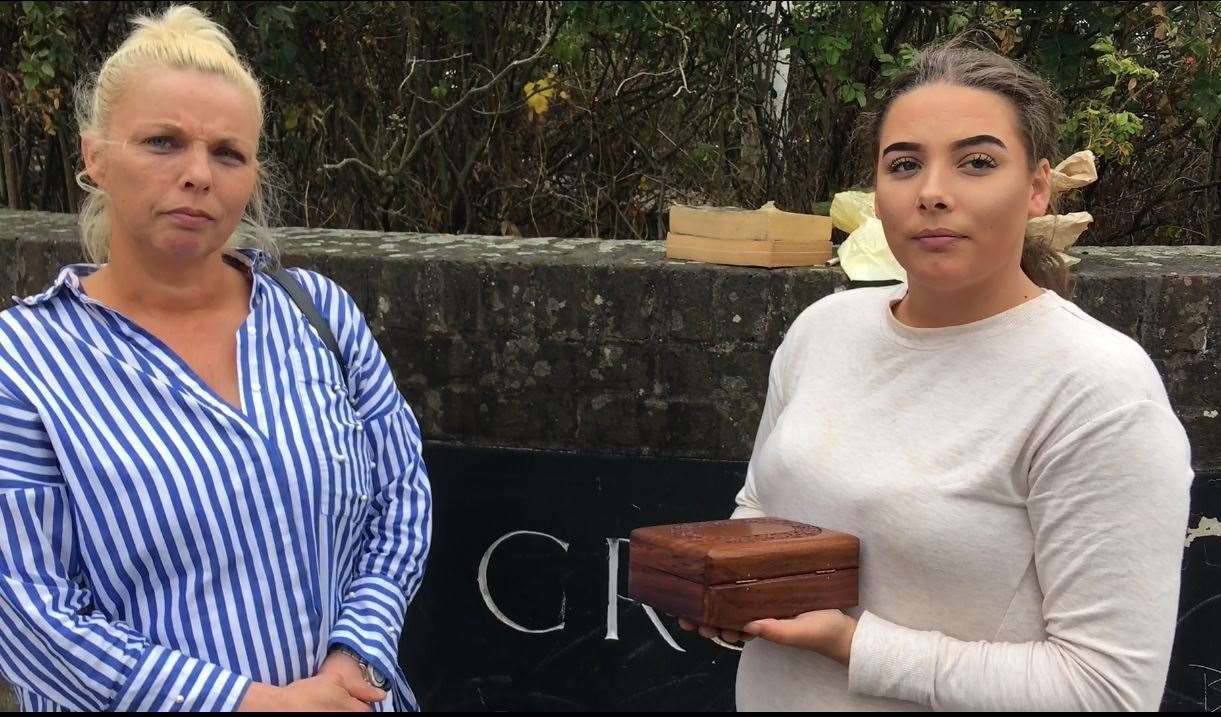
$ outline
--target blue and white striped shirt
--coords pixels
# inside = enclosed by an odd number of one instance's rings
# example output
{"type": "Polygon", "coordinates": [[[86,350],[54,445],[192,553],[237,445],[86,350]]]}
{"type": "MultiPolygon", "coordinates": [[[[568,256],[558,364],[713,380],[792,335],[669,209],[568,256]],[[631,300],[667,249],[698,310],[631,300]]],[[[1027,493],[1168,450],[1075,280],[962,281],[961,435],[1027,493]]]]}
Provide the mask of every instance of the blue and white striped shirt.
{"type": "MultiPolygon", "coordinates": [[[[26,710],[226,710],[236,708],[252,679],[280,686],[315,674],[330,649],[341,644],[356,650],[391,680],[390,696],[377,709],[418,709],[396,657],[406,608],[421,582],[431,532],[430,489],[422,459],[419,429],[362,315],[347,292],[315,272],[292,270],[333,328],[348,367],[347,375],[284,289],[255,271],[248,316],[236,336],[241,411],[227,404],[160,340],[83,293],[80,281],[94,266],[66,266],[48,289],[0,314],[0,668],[26,710]]],[[[250,268],[266,258],[246,251],[236,255],[250,268]]]]}

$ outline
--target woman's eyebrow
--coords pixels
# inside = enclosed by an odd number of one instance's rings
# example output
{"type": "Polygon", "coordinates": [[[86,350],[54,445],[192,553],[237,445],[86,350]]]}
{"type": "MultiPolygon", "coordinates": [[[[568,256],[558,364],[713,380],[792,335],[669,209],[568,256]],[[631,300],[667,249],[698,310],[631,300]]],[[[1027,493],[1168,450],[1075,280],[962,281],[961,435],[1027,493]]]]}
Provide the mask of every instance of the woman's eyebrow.
{"type": "Polygon", "coordinates": [[[177,133],[181,131],[181,126],[177,123],[166,120],[153,120],[142,123],[142,129],[149,130],[168,131],[177,133]]]}
{"type": "Polygon", "coordinates": [[[895,151],[909,151],[918,152],[924,148],[921,144],[913,142],[898,142],[888,145],[883,151],[883,155],[895,151]]]}
{"type": "Polygon", "coordinates": [[[957,140],[951,146],[951,150],[958,150],[970,146],[981,144],[992,144],[998,146],[1003,149],[1007,149],[1006,145],[998,138],[991,135],[983,134],[957,140]]]}
{"type": "MultiPolygon", "coordinates": [[[[954,141],[950,147],[951,151],[957,151],[965,147],[983,144],[993,144],[1003,149],[1007,149],[1006,145],[996,136],[982,134],[954,141]]],[[[919,152],[923,150],[924,146],[918,143],[905,141],[890,144],[883,150],[882,155],[896,151],[904,151],[919,152]]]]}

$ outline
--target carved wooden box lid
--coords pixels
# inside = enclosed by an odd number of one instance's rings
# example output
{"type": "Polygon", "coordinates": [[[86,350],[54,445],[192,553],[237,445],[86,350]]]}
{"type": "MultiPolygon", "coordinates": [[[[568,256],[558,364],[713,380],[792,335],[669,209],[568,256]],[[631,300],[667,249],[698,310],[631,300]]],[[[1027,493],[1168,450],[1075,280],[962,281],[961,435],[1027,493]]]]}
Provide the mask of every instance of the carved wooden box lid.
{"type": "Polygon", "coordinates": [[[859,541],[854,536],[780,518],[748,518],[654,526],[635,529],[630,536],[630,558],[633,563],[646,566],[706,585],[721,584],[858,567],[859,541]]]}

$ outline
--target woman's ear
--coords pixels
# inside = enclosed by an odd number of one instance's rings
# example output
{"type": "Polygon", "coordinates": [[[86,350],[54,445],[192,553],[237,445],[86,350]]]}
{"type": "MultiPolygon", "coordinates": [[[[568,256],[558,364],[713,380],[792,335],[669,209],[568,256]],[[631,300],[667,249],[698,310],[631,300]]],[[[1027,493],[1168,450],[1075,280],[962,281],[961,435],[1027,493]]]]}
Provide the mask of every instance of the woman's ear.
{"type": "Polygon", "coordinates": [[[1047,215],[1051,197],[1051,169],[1050,162],[1046,159],[1041,159],[1033,175],[1031,185],[1031,193],[1028,211],[1028,219],[1047,215]]]}
{"type": "Polygon", "coordinates": [[[101,160],[100,148],[102,143],[94,137],[89,135],[81,135],[81,153],[85,166],[85,173],[97,188],[104,189],[104,164],[101,160]]]}

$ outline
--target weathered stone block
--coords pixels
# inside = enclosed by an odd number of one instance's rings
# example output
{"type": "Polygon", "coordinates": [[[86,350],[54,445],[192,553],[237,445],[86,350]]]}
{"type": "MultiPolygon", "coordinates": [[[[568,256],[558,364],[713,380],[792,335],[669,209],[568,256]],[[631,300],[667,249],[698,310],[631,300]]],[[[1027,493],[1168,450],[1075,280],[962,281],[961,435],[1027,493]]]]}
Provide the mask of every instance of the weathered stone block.
{"type": "Polygon", "coordinates": [[[560,448],[569,444],[575,439],[579,413],[574,412],[574,397],[565,391],[544,390],[503,393],[484,399],[490,410],[489,416],[480,422],[481,436],[493,445],[511,445],[560,448]]]}
{"type": "Polygon", "coordinates": [[[539,265],[531,267],[531,279],[540,291],[534,305],[535,318],[534,324],[540,334],[545,334],[550,341],[582,341],[588,336],[592,321],[586,309],[590,288],[590,272],[588,267],[566,263],[555,265],[539,265]]]}
{"type": "Polygon", "coordinates": [[[719,422],[719,458],[735,459],[739,456],[747,456],[751,454],[763,407],[765,396],[737,391],[724,391],[719,394],[720,399],[716,405],[719,422]]]}
{"type": "Polygon", "coordinates": [[[1131,277],[1109,275],[1083,278],[1074,282],[1073,301],[1089,314],[1111,327],[1138,341],[1142,340],[1141,330],[1151,289],[1144,281],[1131,277]]]}
{"type": "MultiPolygon", "coordinates": [[[[426,434],[469,445],[544,447],[560,450],[747,459],[767,388],[767,372],[773,351],[802,309],[849,284],[840,269],[819,267],[766,270],[665,260],[662,243],[576,239],[513,239],[305,229],[281,229],[286,264],[311,268],[334,278],[358,300],[426,434]]],[[[1140,342],[1156,361],[1172,401],[1189,432],[1197,467],[1221,467],[1218,410],[1221,398],[1221,247],[1084,248],[1073,250],[1085,258],[1073,271],[1078,281],[1076,300],[1087,312],[1140,342]]],[[[0,280],[21,296],[42,291],[62,265],[81,260],[73,216],[0,210],[0,280]]]]}
{"type": "Polygon", "coordinates": [[[632,394],[597,393],[578,396],[577,400],[578,422],[577,438],[586,445],[595,446],[602,450],[612,450],[640,447],[639,423],[636,419],[640,398],[632,394]]]}
{"type": "Polygon", "coordinates": [[[716,270],[707,266],[693,263],[677,262],[668,265],[668,306],[664,307],[662,315],[668,328],[668,340],[710,344],[715,341],[716,333],[712,306],[716,274],[716,270]]]}
{"type": "Polygon", "coordinates": [[[435,426],[421,427],[426,441],[440,436],[448,439],[469,440],[473,436],[481,435],[479,404],[480,406],[480,393],[472,387],[451,384],[440,389],[440,417],[435,426]],[[429,435],[428,428],[433,428],[438,435],[434,436],[429,435]]]}
{"type": "Polygon", "coordinates": [[[1203,409],[1195,408],[1178,408],[1176,412],[1187,433],[1192,453],[1192,464],[1199,469],[1216,469],[1221,463],[1217,457],[1221,455],[1221,419],[1218,408],[1203,409]]]}
{"type": "Polygon", "coordinates": [[[1167,357],[1182,353],[1198,353],[1204,350],[1208,333],[1210,309],[1212,305],[1212,291],[1214,282],[1200,277],[1184,276],[1169,276],[1160,281],[1161,290],[1151,303],[1142,343],[1150,354],[1156,357],[1167,357]]]}
{"type": "Polygon", "coordinates": [[[1156,360],[1155,363],[1165,382],[1168,395],[1173,405],[1208,410],[1221,410],[1221,368],[1217,355],[1211,353],[1192,356],[1184,356],[1169,360],[1156,360]]]}
{"type": "Polygon", "coordinates": [[[653,391],[656,373],[657,349],[653,344],[613,342],[590,345],[590,353],[585,363],[574,368],[577,385],[593,390],[606,390],[636,394],[642,397],[653,391]]]}
{"type": "Polygon", "coordinates": [[[707,393],[716,383],[718,357],[705,347],[688,344],[670,344],[660,347],[659,366],[659,379],[665,396],[671,399],[692,398],[707,398],[707,393]]]}
{"type": "Polygon", "coordinates": [[[483,324],[488,334],[493,336],[520,335],[533,335],[535,331],[536,309],[542,297],[534,281],[532,268],[520,265],[494,266],[485,265],[480,268],[480,292],[483,324]]]}
{"type": "Polygon", "coordinates": [[[668,425],[666,449],[667,454],[709,458],[720,454],[721,422],[714,402],[707,400],[697,400],[678,398],[670,401],[668,409],[668,425]]]}
{"type": "Polygon", "coordinates": [[[373,280],[376,284],[376,296],[373,313],[366,316],[371,326],[399,329],[415,334],[422,334],[425,321],[424,311],[421,306],[415,287],[420,283],[419,277],[423,271],[423,265],[397,261],[385,263],[373,280]]]}
{"type": "Polygon", "coordinates": [[[455,333],[474,334],[478,325],[480,311],[478,270],[474,265],[436,260],[425,262],[408,262],[400,260],[388,260],[381,265],[380,270],[373,272],[375,284],[373,291],[377,296],[374,312],[381,322],[388,326],[435,334],[455,333]]]}
{"type": "Polygon", "coordinates": [[[660,272],[637,267],[608,267],[598,266],[591,270],[590,295],[585,305],[589,322],[587,333],[590,338],[617,341],[644,341],[663,335],[665,330],[662,321],[668,302],[668,287],[662,281],[660,272]]]}
{"type": "Polygon", "coordinates": [[[772,302],[772,276],[749,268],[727,267],[715,283],[711,307],[715,339],[718,344],[733,344],[741,341],[763,343],[767,341],[771,323],[777,319],[772,302]]]}

